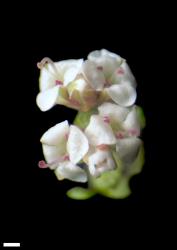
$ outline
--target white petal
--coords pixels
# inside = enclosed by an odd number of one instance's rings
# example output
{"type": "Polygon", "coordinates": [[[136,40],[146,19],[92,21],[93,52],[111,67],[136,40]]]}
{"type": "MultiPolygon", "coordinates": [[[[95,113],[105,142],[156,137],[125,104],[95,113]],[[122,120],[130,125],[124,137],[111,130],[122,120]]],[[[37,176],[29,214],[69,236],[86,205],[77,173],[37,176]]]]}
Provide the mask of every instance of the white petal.
{"type": "Polygon", "coordinates": [[[127,107],[133,105],[136,99],[136,95],[137,96],[135,88],[130,85],[129,83],[125,82],[124,83],[112,85],[112,86],[106,89],[106,90],[108,94],[114,102],[115,102],[120,105],[124,107],[127,107]]]}
{"type": "Polygon", "coordinates": [[[40,72],[39,83],[40,91],[44,91],[55,86],[55,79],[56,81],[55,77],[51,71],[49,65],[46,65],[46,66],[42,68],[40,72]]]}
{"type": "Polygon", "coordinates": [[[60,61],[56,63],[55,64],[56,68],[60,71],[62,75],[64,75],[68,69],[72,68],[76,68],[78,71],[81,70],[82,65],[83,61],[83,59],[73,60],[75,59],[68,59],[70,60],[66,60],[60,61]]]}
{"type": "Polygon", "coordinates": [[[87,176],[85,171],[79,167],[68,161],[64,161],[66,162],[61,163],[57,169],[56,168],[55,173],[58,179],[61,180],[65,178],[73,181],[80,182],[86,182],[87,180],[87,176]]]}
{"type": "Polygon", "coordinates": [[[98,62],[100,59],[101,61],[103,57],[111,58],[117,60],[117,62],[121,62],[122,58],[118,55],[105,49],[101,49],[103,50],[96,50],[89,53],[88,58],[90,60],[98,62]]]}
{"type": "Polygon", "coordinates": [[[73,90],[78,90],[80,92],[84,91],[87,87],[88,90],[88,85],[86,81],[83,79],[78,79],[74,81],[73,84],[73,90]]]}
{"type": "Polygon", "coordinates": [[[119,106],[119,105],[107,102],[105,103],[104,103],[98,107],[99,115],[103,116],[102,117],[106,116],[110,118],[110,120],[115,121],[119,123],[124,121],[126,117],[129,112],[129,109],[124,107],[119,106]]]}
{"type": "Polygon", "coordinates": [[[36,99],[37,104],[39,108],[43,111],[46,111],[53,107],[56,103],[59,93],[59,86],[56,86],[52,88],[39,93],[36,99]]]}
{"type": "Polygon", "coordinates": [[[50,129],[45,132],[40,141],[45,144],[55,146],[61,146],[66,143],[67,140],[66,137],[69,132],[69,126],[68,121],[64,121],[60,123],[50,128],[50,129]]]}
{"type": "Polygon", "coordinates": [[[140,132],[140,125],[136,110],[136,106],[135,108],[134,106],[127,116],[123,124],[123,128],[126,130],[131,132],[132,130],[132,134],[133,136],[133,132],[134,130],[134,135],[137,136],[139,136],[140,132]]]}
{"type": "Polygon", "coordinates": [[[108,76],[112,75],[116,68],[121,64],[122,60],[122,58],[114,53],[108,51],[108,50],[103,49],[99,51],[99,50],[94,51],[89,54],[88,57],[89,60],[96,63],[98,65],[96,66],[101,66],[103,67],[103,71],[106,76],[108,76]]]}
{"type": "Polygon", "coordinates": [[[131,86],[136,87],[136,82],[135,78],[132,73],[128,65],[125,60],[123,60],[120,66],[117,68],[115,70],[111,77],[111,82],[114,84],[120,84],[124,82],[129,82],[129,83],[131,86]]]}
{"type": "Polygon", "coordinates": [[[117,144],[116,145],[116,151],[118,152],[118,156],[127,164],[133,163],[134,159],[135,160],[138,153],[138,151],[142,142],[141,141],[139,138],[133,137],[131,138],[127,138],[118,140],[117,144]]]}
{"type": "Polygon", "coordinates": [[[123,76],[124,80],[130,81],[130,83],[133,84],[131,85],[135,87],[136,85],[136,81],[134,75],[133,75],[131,70],[126,61],[125,59],[121,65],[121,67],[124,71],[125,72],[123,76]]]}
{"type": "Polygon", "coordinates": [[[71,162],[76,163],[80,161],[85,155],[88,151],[89,147],[87,138],[84,134],[80,129],[73,125],[71,125],[67,144],[67,151],[68,151],[71,162]]]}
{"type": "Polygon", "coordinates": [[[102,117],[101,117],[98,115],[92,115],[90,120],[89,124],[85,130],[85,133],[91,145],[98,145],[105,144],[109,145],[114,144],[116,143],[116,139],[110,126],[103,121],[102,117]]]}
{"type": "Polygon", "coordinates": [[[70,97],[73,95],[75,90],[76,90],[78,94],[79,91],[79,94],[83,94],[84,90],[89,90],[90,88],[88,87],[90,87],[86,81],[86,80],[81,78],[76,80],[75,80],[67,85],[67,90],[70,97]]]}
{"type": "Polygon", "coordinates": [[[112,158],[111,153],[109,151],[105,151],[97,150],[96,152],[88,157],[88,165],[91,176],[92,175],[97,177],[98,176],[102,173],[106,171],[111,170],[115,168],[115,164],[113,159],[112,158]]]}
{"type": "Polygon", "coordinates": [[[47,162],[47,163],[51,164],[50,169],[55,169],[58,165],[61,160],[62,160],[62,156],[64,155],[66,151],[66,147],[59,147],[53,146],[49,146],[45,144],[42,145],[43,151],[43,153],[45,158],[47,162]]]}
{"type": "Polygon", "coordinates": [[[65,84],[68,84],[68,82],[74,79],[79,71],[81,71],[81,67],[83,62],[83,59],[78,59],[80,60],[67,60],[56,62],[52,64],[49,63],[44,66],[41,70],[39,81],[40,85],[40,91],[44,91],[55,86],[55,81],[57,80],[64,81],[65,84]],[[66,73],[66,77],[65,75],[66,73]]]}
{"type": "Polygon", "coordinates": [[[60,71],[63,76],[64,86],[66,86],[76,78],[77,74],[79,74],[81,71],[82,66],[83,62],[83,59],[73,60],[72,58],[71,60],[67,60],[61,61],[56,64],[57,69],[60,70],[60,71]]]}
{"type": "Polygon", "coordinates": [[[75,67],[72,67],[70,68],[65,72],[64,77],[64,86],[67,86],[70,82],[74,81],[74,80],[78,74],[79,73],[79,69],[75,67]]]}
{"type": "Polygon", "coordinates": [[[102,90],[106,81],[104,76],[103,72],[97,69],[97,65],[95,63],[88,60],[84,62],[82,67],[83,73],[86,78],[91,86],[95,89],[98,90],[102,90]]]}

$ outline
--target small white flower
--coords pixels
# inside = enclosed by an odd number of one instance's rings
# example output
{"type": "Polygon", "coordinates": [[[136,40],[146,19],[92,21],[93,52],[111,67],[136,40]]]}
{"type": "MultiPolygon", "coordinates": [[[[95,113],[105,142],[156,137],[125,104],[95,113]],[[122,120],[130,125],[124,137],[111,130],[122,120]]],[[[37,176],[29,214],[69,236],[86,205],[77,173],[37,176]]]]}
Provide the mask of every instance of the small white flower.
{"type": "Polygon", "coordinates": [[[88,60],[84,62],[82,66],[82,70],[83,74],[90,84],[94,88],[98,91],[104,91],[109,97],[111,99],[116,103],[124,107],[128,107],[134,104],[136,97],[136,82],[134,77],[128,65],[125,60],[119,56],[104,49],[99,51],[95,51],[91,52],[88,56],[88,60]]]}
{"type": "Polygon", "coordinates": [[[111,103],[104,103],[99,108],[98,106],[99,114],[102,118],[104,122],[111,126],[112,129],[117,139],[116,146],[116,151],[118,155],[125,165],[131,164],[136,158],[137,154],[142,142],[141,139],[137,138],[140,134],[140,125],[137,114],[136,110],[136,106],[134,106],[130,108],[121,107],[118,105],[111,103]]]}
{"type": "Polygon", "coordinates": [[[75,60],[66,60],[54,63],[51,59],[47,58],[44,58],[39,64],[38,62],[38,66],[41,70],[39,82],[40,92],[37,97],[37,104],[42,111],[46,111],[53,107],[56,104],[63,104],[62,95],[62,89],[64,89],[70,82],[74,81],[79,72],[80,72],[83,61],[83,59],[75,60]]]}
{"type": "Polygon", "coordinates": [[[115,169],[115,163],[112,157],[112,155],[108,147],[108,149],[105,148],[105,150],[96,149],[94,153],[90,154],[88,157],[88,166],[90,174],[96,177],[98,177],[103,173],[107,171],[109,171],[115,169]]]}
{"type": "Polygon", "coordinates": [[[119,106],[119,105],[112,103],[107,102],[105,103],[104,103],[98,107],[99,114],[102,118],[103,121],[111,126],[117,139],[122,139],[126,137],[136,137],[140,135],[140,125],[137,114],[136,110],[136,106],[130,107],[128,108],[119,106]]]}
{"type": "Polygon", "coordinates": [[[89,148],[88,141],[86,137],[82,131],[77,127],[73,125],[69,126],[68,121],[65,121],[58,124],[51,128],[42,136],[41,141],[45,158],[47,162],[48,167],[55,170],[56,177],[60,180],[65,178],[67,179],[80,182],[87,182],[87,176],[84,170],[80,168],[77,164],[86,154],[89,148]]]}
{"type": "Polygon", "coordinates": [[[107,78],[111,77],[112,73],[120,66],[123,60],[120,56],[105,49],[101,49],[103,50],[96,50],[89,53],[88,58],[88,59],[96,64],[99,68],[98,69],[103,72],[106,78],[107,78]]]}
{"type": "Polygon", "coordinates": [[[109,146],[112,145],[116,144],[117,140],[111,128],[108,124],[104,122],[101,116],[97,115],[92,115],[89,123],[85,130],[85,133],[88,139],[90,145],[90,149],[84,160],[88,165],[88,167],[90,174],[96,177],[97,177],[103,172],[111,170],[115,168],[115,163],[112,157],[112,155],[109,146]]]}
{"type": "Polygon", "coordinates": [[[137,115],[135,106],[130,108],[122,107],[116,104],[112,103],[104,103],[98,107],[99,115],[92,115],[89,123],[85,130],[85,133],[88,139],[90,145],[90,149],[84,159],[88,166],[91,175],[97,177],[103,172],[111,170],[115,168],[115,163],[113,159],[110,146],[115,146],[114,150],[125,166],[130,165],[136,158],[139,149],[141,144],[141,140],[136,137],[140,135],[140,126],[137,115]]]}

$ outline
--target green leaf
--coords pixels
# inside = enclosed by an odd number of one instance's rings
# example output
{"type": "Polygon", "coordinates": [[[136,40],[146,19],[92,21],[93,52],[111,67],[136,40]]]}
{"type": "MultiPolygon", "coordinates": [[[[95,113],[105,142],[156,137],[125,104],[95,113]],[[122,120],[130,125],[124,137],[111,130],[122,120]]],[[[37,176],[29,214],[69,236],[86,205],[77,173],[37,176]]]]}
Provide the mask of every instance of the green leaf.
{"type": "Polygon", "coordinates": [[[85,129],[89,123],[91,115],[96,114],[98,113],[97,109],[93,108],[95,109],[92,109],[86,112],[83,112],[79,111],[75,118],[74,122],[74,126],[75,125],[81,128],[81,129],[85,129]]]}
{"type": "Polygon", "coordinates": [[[138,117],[140,123],[141,129],[145,128],[146,124],[146,120],[145,115],[143,110],[140,106],[136,106],[136,109],[138,117]]]}
{"type": "Polygon", "coordinates": [[[87,189],[80,187],[75,187],[67,191],[67,196],[70,198],[78,200],[83,200],[88,199],[95,195],[95,192],[93,190],[87,189]]]}

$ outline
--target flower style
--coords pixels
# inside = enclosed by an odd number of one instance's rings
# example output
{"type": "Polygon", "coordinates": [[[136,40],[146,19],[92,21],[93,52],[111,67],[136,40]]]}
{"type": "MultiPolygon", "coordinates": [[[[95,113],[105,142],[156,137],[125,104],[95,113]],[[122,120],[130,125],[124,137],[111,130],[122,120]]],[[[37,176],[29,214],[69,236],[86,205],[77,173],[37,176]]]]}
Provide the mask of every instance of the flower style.
{"type": "Polygon", "coordinates": [[[102,98],[100,98],[101,101],[103,97],[103,101],[110,99],[116,103],[124,107],[128,107],[134,104],[136,97],[136,92],[135,88],[136,86],[136,82],[134,77],[128,65],[125,60],[119,56],[104,49],[99,51],[95,50],[88,55],[88,59],[83,65],[83,73],[85,77],[97,91],[102,91],[102,98]]]}
{"type": "Polygon", "coordinates": [[[82,182],[87,182],[87,176],[85,172],[82,168],[77,165],[80,161],[85,155],[88,151],[89,147],[87,138],[79,128],[73,125],[69,126],[68,121],[65,121],[58,124],[51,128],[46,132],[44,134],[41,139],[43,150],[44,155],[47,162],[46,164],[40,161],[40,165],[43,163],[41,167],[48,167],[51,169],[55,170],[55,173],[58,179],[61,180],[65,178],[73,181],[82,182]]]}

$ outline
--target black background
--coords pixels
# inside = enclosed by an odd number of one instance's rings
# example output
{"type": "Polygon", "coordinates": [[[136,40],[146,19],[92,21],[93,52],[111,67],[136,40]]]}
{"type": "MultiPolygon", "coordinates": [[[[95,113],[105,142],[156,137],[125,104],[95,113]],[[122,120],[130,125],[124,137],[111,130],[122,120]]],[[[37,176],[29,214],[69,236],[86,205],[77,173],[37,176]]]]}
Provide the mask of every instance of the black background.
{"type": "Polygon", "coordinates": [[[148,243],[150,239],[158,239],[157,232],[163,228],[165,217],[162,213],[162,209],[169,201],[164,188],[160,185],[163,181],[161,175],[166,165],[163,155],[163,125],[165,106],[162,113],[160,104],[165,87],[160,77],[163,69],[164,52],[163,41],[166,24],[163,20],[163,13],[160,5],[156,8],[146,5],[136,7],[128,4],[122,7],[118,2],[114,4],[101,4],[97,6],[72,5],[68,3],[63,7],[53,4],[45,6],[49,10],[31,8],[29,11],[28,6],[19,6],[19,15],[12,9],[13,17],[9,13],[3,20],[2,31],[3,31],[1,51],[2,58],[1,77],[1,141],[2,145],[1,158],[1,210],[1,222],[2,232],[0,236],[1,242],[21,242],[23,248],[36,245],[40,247],[50,244],[59,247],[64,243],[66,249],[70,243],[75,247],[93,245],[93,241],[106,244],[110,247],[121,243],[125,246],[129,243],[135,246],[148,243]],[[39,71],[35,64],[47,55],[54,61],[73,58],[85,58],[90,51],[105,48],[126,58],[138,82],[138,93],[137,104],[143,107],[147,121],[147,125],[142,135],[145,144],[146,156],[146,163],[141,174],[132,178],[131,182],[132,194],[129,198],[122,200],[113,200],[98,196],[86,201],[74,201],[66,197],[65,192],[76,184],[68,181],[58,182],[51,170],[39,170],[37,164],[43,157],[39,140],[42,134],[50,127],[66,119],[72,122],[77,112],[58,105],[48,112],[41,112],[36,105],[36,96],[38,92],[38,83],[39,71]],[[145,239],[144,243],[140,243],[143,237],[145,239]],[[83,246],[80,241],[84,241],[83,246]]]}

